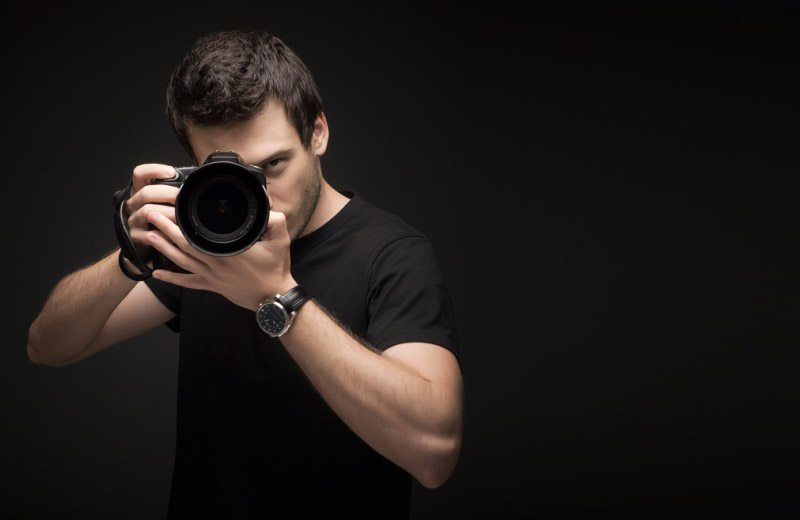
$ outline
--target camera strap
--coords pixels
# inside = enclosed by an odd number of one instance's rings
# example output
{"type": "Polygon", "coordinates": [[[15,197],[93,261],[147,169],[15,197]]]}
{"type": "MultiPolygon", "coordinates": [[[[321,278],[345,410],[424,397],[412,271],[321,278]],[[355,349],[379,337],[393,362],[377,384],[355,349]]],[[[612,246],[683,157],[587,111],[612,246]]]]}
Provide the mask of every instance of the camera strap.
{"type": "Polygon", "coordinates": [[[127,214],[126,207],[124,203],[130,196],[133,184],[133,179],[131,178],[126,186],[122,189],[115,192],[113,198],[115,231],[118,242],[120,246],[119,263],[122,272],[128,277],[136,281],[142,281],[152,276],[153,270],[149,268],[145,262],[140,256],[130,235],[127,224],[129,218],[127,214]],[[135,265],[140,270],[142,274],[134,273],[128,269],[123,259],[123,255],[135,265]]]}

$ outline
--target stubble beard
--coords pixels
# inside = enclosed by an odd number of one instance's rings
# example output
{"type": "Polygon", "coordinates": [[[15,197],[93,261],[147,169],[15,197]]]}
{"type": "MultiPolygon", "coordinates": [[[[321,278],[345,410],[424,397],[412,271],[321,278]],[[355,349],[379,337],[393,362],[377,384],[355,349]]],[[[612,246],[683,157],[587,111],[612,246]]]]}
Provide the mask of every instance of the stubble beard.
{"type": "Polygon", "coordinates": [[[317,206],[321,191],[321,171],[319,165],[319,160],[315,155],[312,160],[313,164],[312,169],[312,173],[303,188],[300,207],[298,213],[298,218],[301,224],[292,240],[302,235],[306,228],[317,206]]]}

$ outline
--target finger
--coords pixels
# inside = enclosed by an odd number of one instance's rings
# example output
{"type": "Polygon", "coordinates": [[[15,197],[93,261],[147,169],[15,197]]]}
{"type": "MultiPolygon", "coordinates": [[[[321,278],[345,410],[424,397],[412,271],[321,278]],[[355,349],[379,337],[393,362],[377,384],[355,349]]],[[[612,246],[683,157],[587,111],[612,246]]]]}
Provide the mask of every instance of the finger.
{"type": "MultiPolygon", "coordinates": [[[[154,224],[163,234],[170,241],[182,251],[202,264],[207,271],[216,259],[198,250],[189,243],[178,226],[168,219],[164,218],[158,213],[155,212],[150,214],[150,222],[154,224]]],[[[199,272],[195,269],[190,269],[186,269],[193,272],[199,272]]]]}
{"type": "Polygon", "coordinates": [[[178,266],[187,271],[197,274],[202,274],[209,271],[209,266],[197,258],[179,248],[159,230],[147,231],[146,239],[147,244],[155,248],[178,266]]]}
{"type": "Polygon", "coordinates": [[[141,207],[146,204],[151,203],[174,204],[179,190],[179,188],[173,186],[156,184],[158,185],[148,185],[130,197],[125,203],[128,214],[135,213],[141,207]]]}
{"type": "Polygon", "coordinates": [[[161,204],[146,204],[128,218],[128,227],[131,238],[134,242],[145,245],[149,245],[146,241],[146,233],[152,229],[158,229],[149,220],[149,216],[153,213],[158,213],[174,222],[176,221],[175,212],[175,207],[161,204]]]}
{"type": "Polygon", "coordinates": [[[267,229],[261,238],[262,241],[266,241],[271,245],[278,247],[287,247],[291,240],[289,236],[287,223],[285,214],[281,212],[277,212],[271,211],[270,214],[267,229]]]}
{"type": "Polygon", "coordinates": [[[263,240],[270,240],[281,233],[281,229],[287,229],[286,217],[284,213],[275,211],[270,211],[266,228],[261,238],[263,240]]]}
{"type": "Polygon", "coordinates": [[[153,271],[153,276],[158,279],[164,281],[187,288],[204,290],[209,288],[209,286],[205,279],[200,275],[194,273],[190,274],[176,273],[171,271],[160,269],[153,271]]]}
{"type": "Polygon", "coordinates": [[[177,224],[175,213],[175,207],[162,204],[145,204],[128,219],[130,229],[138,228],[143,230],[154,229],[155,227],[150,221],[150,216],[153,212],[157,212],[177,224]]]}
{"type": "Polygon", "coordinates": [[[170,165],[155,163],[146,163],[138,165],[134,168],[132,177],[133,179],[132,194],[139,192],[144,186],[148,185],[152,179],[163,178],[167,179],[175,176],[175,169],[170,165]]]}
{"type": "Polygon", "coordinates": [[[272,229],[276,227],[278,228],[282,227],[286,228],[286,217],[285,213],[276,211],[270,211],[268,223],[268,228],[272,229]]]}

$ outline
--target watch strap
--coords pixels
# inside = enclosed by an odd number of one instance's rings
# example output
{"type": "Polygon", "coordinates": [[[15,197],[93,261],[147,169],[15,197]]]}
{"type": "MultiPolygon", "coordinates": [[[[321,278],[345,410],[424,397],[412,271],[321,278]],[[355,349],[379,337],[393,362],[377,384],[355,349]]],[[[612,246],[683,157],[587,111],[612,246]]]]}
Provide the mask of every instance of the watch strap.
{"type": "Polygon", "coordinates": [[[277,300],[284,308],[290,316],[294,312],[295,312],[310,298],[304,289],[299,285],[298,285],[288,291],[279,298],[277,300]]]}

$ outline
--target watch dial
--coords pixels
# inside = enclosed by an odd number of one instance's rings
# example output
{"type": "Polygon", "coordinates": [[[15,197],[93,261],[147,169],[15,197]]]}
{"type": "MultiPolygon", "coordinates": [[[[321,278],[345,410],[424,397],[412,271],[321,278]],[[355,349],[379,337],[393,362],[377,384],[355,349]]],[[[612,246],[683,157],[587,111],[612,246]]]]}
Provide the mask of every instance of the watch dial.
{"type": "Polygon", "coordinates": [[[275,304],[269,304],[261,308],[258,315],[258,321],[263,330],[271,334],[279,334],[283,329],[286,322],[286,315],[284,310],[275,304]]]}

